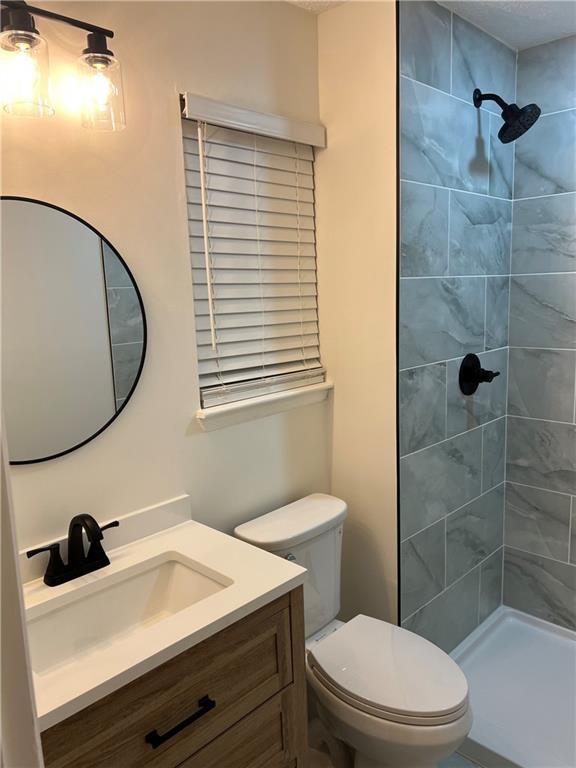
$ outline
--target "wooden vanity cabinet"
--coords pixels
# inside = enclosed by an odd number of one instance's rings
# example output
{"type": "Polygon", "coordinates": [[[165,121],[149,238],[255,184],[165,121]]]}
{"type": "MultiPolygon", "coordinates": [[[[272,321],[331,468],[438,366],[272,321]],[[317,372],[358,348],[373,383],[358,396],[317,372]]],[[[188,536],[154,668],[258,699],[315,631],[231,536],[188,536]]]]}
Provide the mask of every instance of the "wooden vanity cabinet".
{"type": "Polygon", "coordinates": [[[42,733],[42,743],[46,768],[247,768],[307,768],[307,729],[302,591],[301,587],[257,611],[42,733]]]}

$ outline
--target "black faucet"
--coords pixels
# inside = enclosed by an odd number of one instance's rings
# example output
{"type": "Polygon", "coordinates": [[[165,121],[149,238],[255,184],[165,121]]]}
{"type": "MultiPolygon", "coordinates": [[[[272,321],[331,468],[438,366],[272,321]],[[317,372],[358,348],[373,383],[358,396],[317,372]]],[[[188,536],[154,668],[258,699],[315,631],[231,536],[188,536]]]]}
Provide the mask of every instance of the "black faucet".
{"type": "Polygon", "coordinates": [[[114,521],[101,527],[95,519],[89,514],[81,514],[73,517],[69,524],[68,537],[68,563],[64,564],[60,552],[59,542],[43,547],[27,551],[28,559],[44,551],[50,552],[50,557],[44,577],[44,583],[48,586],[56,586],[107,566],[111,563],[102,546],[103,531],[113,527],[118,527],[120,522],[114,521]],[[86,534],[89,544],[88,553],[84,551],[83,530],[86,534]]]}

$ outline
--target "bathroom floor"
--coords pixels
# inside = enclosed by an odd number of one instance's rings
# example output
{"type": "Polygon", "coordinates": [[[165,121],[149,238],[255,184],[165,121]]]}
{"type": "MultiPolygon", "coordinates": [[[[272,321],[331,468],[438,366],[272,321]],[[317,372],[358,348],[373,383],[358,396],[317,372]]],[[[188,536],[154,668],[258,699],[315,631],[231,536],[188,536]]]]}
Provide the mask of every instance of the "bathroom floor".
{"type": "MultiPolygon", "coordinates": [[[[525,768],[570,768],[576,765],[576,739],[574,735],[576,716],[576,633],[502,606],[451,654],[464,670],[469,682],[474,721],[470,737],[462,750],[487,765],[494,765],[494,755],[504,759],[497,764],[504,766],[510,762],[525,768]],[[491,761],[482,752],[487,749],[493,753],[491,761]]],[[[459,763],[447,763],[446,767],[458,767],[459,763]]]]}
{"type": "MultiPolygon", "coordinates": [[[[477,764],[472,762],[458,754],[455,754],[443,762],[439,766],[439,768],[481,768],[477,764]]],[[[333,768],[332,764],[327,755],[316,750],[312,750],[312,753],[310,763],[310,768],[333,768]]]]}

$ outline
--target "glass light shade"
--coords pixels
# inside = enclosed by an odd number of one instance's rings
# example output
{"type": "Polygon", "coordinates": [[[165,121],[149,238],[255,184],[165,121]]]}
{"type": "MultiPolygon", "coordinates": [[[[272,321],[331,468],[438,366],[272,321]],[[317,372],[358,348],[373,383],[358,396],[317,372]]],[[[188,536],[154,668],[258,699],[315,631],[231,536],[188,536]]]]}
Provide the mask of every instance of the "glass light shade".
{"type": "Polygon", "coordinates": [[[121,69],[120,64],[115,57],[107,54],[86,53],[80,57],[78,64],[81,80],[82,98],[82,123],[84,127],[105,131],[117,131],[125,128],[125,116],[121,69]]]}
{"type": "Polygon", "coordinates": [[[41,117],[53,115],[55,111],[51,103],[49,91],[49,61],[47,44],[36,32],[11,30],[6,30],[0,34],[0,101],[5,112],[19,116],[41,117]]]}

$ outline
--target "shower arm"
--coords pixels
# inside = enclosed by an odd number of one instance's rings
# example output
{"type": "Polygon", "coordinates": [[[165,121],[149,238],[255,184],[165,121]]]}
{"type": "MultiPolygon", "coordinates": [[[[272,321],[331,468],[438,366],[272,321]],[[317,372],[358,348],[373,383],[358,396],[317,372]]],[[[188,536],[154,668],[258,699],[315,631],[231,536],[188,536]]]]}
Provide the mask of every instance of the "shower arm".
{"type": "Polygon", "coordinates": [[[475,89],[473,93],[473,101],[475,107],[479,108],[484,100],[491,100],[496,102],[500,107],[503,111],[509,106],[499,95],[491,93],[482,93],[479,89],[475,89]]]}

